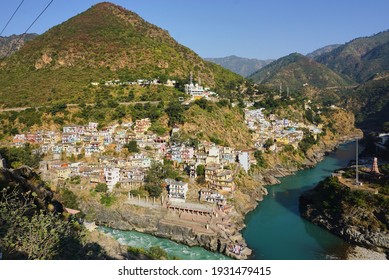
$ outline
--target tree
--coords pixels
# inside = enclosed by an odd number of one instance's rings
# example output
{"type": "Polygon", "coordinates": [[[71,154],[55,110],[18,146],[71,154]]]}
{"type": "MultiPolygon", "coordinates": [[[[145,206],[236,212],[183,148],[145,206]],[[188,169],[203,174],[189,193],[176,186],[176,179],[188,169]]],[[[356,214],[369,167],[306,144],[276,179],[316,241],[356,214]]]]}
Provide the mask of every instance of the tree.
{"type": "Polygon", "coordinates": [[[107,184],[103,183],[98,183],[95,189],[97,193],[98,192],[107,192],[108,190],[107,184]]]}
{"type": "Polygon", "coordinates": [[[15,147],[6,147],[0,148],[0,153],[5,159],[8,165],[9,165],[13,168],[17,168],[23,165],[26,165],[34,168],[38,168],[39,167],[39,163],[42,158],[42,155],[38,153],[33,153],[33,150],[30,144],[27,143],[25,146],[19,148],[15,147]]]}
{"type": "Polygon", "coordinates": [[[150,184],[146,184],[145,186],[145,190],[148,192],[151,197],[159,197],[161,195],[162,191],[162,189],[160,185],[150,184]]]}
{"type": "Polygon", "coordinates": [[[125,143],[124,148],[127,148],[130,153],[138,153],[139,151],[139,147],[138,149],[137,142],[134,140],[129,141],[126,145],[125,143]]]}
{"type": "Polygon", "coordinates": [[[169,126],[173,126],[175,124],[183,124],[185,120],[184,114],[184,109],[180,103],[178,102],[173,102],[173,101],[169,103],[167,109],[166,107],[165,111],[169,117],[169,121],[168,124],[169,126]]]}
{"type": "Polygon", "coordinates": [[[15,190],[3,189],[0,198],[0,224],[2,225],[0,229],[0,248],[5,259],[53,259],[60,258],[65,249],[63,242],[77,237],[70,222],[60,218],[59,214],[52,212],[47,212],[42,209],[38,209],[34,203],[33,198],[26,194],[19,194],[15,190]]]}
{"type": "Polygon", "coordinates": [[[264,159],[261,151],[257,150],[254,153],[254,158],[256,159],[257,163],[258,166],[261,167],[266,167],[266,163],[265,159],[264,159]]]}
{"type": "Polygon", "coordinates": [[[264,146],[267,150],[268,149],[274,144],[274,140],[273,138],[269,138],[265,141],[264,146]]]}
{"type": "Polygon", "coordinates": [[[205,174],[205,166],[203,165],[198,165],[196,168],[196,172],[197,176],[204,176],[205,174]]]}
{"type": "Polygon", "coordinates": [[[157,260],[164,260],[168,259],[168,255],[166,251],[160,247],[158,246],[153,246],[149,248],[148,252],[151,258],[157,260]]]}
{"type": "Polygon", "coordinates": [[[67,189],[63,189],[62,191],[61,189],[61,199],[63,203],[66,207],[74,209],[78,209],[79,207],[77,197],[71,190],[67,189]]]}

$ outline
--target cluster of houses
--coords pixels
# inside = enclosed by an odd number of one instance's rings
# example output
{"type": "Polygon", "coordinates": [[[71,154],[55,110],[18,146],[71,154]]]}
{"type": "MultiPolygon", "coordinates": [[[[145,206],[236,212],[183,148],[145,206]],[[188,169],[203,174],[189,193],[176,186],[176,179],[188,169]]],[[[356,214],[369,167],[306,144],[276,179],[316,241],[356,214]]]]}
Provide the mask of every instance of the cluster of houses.
{"type": "Polygon", "coordinates": [[[117,152],[121,151],[124,145],[131,141],[136,141],[140,148],[144,148],[148,146],[156,151],[156,155],[161,159],[166,148],[166,143],[169,137],[160,137],[155,134],[150,133],[146,133],[152,124],[148,118],[146,119],[138,120],[134,123],[130,123],[119,125],[117,124],[98,130],[98,123],[90,122],[87,126],[76,125],[64,126],[62,132],[54,131],[44,131],[30,132],[15,135],[13,139],[13,146],[20,147],[27,143],[39,145],[39,151],[40,153],[53,155],[53,159],[61,159],[65,155],[68,157],[75,156],[76,158],[91,157],[94,155],[98,156],[109,149],[115,148],[117,152]]]}
{"type": "Polygon", "coordinates": [[[126,86],[133,85],[145,86],[152,85],[163,85],[171,87],[175,87],[177,83],[175,80],[171,80],[169,79],[165,82],[167,83],[163,83],[158,79],[150,79],[152,80],[144,79],[139,79],[135,81],[122,81],[118,79],[114,79],[116,80],[111,80],[105,81],[101,83],[97,82],[91,82],[91,85],[94,86],[104,85],[105,86],[119,86],[128,85],[126,86]]]}
{"type": "MultiPolygon", "coordinates": [[[[105,183],[110,191],[121,192],[127,192],[138,189],[143,186],[146,174],[153,162],[163,162],[163,160],[171,160],[176,167],[186,171],[190,179],[194,180],[197,176],[197,167],[202,164],[205,170],[204,179],[206,187],[199,192],[199,200],[222,205],[227,194],[234,192],[235,188],[233,169],[237,171],[240,165],[247,173],[253,161],[253,150],[236,150],[231,147],[218,146],[211,142],[201,142],[194,146],[187,143],[174,142],[170,135],[158,136],[149,131],[151,124],[150,120],[146,118],[130,123],[116,124],[100,129],[98,123],[91,122],[87,125],[68,125],[63,127],[62,132],[56,131],[38,131],[15,135],[13,141],[14,146],[21,146],[27,143],[33,144],[39,152],[45,155],[45,160],[40,163],[40,170],[44,178],[51,181],[60,183],[75,178],[80,178],[92,184],[105,183]],[[123,147],[131,141],[135,141],[142,152],[128,154],[122,151],[123,147]],[[121,156],[106,156],[108,150],[117,152],[121,156]]],[[[187,197],[188,183],[167,179],[166,186],[170,200],[177,202],[185,202],[187,197]]],[[[174,127],[172,133],[179,133],[179,127],[174,127]]]]}
{"type": "Polygon", "coordinates": [[[296,148],[298,147],[298,143],[303,139],[304,135],[302,128],[306,128],[315,136],[323,131],[318,126],[305,124],[300,122],[294,122],[286,118],[280,119],[274,114],[270,114],[267,118],[264,113],[265,108],[250,110],[246,108],[245,111],[245,121],[249,129],[253,132],[252,134],[255,146],[258,150],[264,149],[265,144],[268,139],[274,139],[274,144],[267,148],[272,151],[280,151],[284,145],[291,145],[296,148]]]}

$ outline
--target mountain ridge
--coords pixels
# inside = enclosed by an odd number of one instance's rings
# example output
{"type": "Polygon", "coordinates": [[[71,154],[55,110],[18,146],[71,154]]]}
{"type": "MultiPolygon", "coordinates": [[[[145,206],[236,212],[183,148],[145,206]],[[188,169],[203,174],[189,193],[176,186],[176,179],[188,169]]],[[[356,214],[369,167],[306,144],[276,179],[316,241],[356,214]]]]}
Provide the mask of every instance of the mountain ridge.
{"type": "Polygon", "coordinates": [[[299,53],[292,53],[275,61],[264,67],[249,77],[252,80],[257,83],[264,84],[269,84],[278,86],[281,84],[290,88],[297,89],[301,89],[303,86],[308,85],[320,88],[323,88],[349,85],[351,82],[346,80],[335,72],[323,65],[299,53]]]}
{"type": "Polygon", "coordinates": [[[389,69],[389,60],[387,55],[389,52],[389,30],[386,30],[373,35],[354,39],[329,52],[319,56],[315,60],[342,74],[347,76],[359,83],[362,83],[368,80],[376,74],[389,69]]]}
{"type": "Polygon", "coordinates": [[[192,70],[196,79],[201,79],[204,85],[221,92],[226,91],[226,84],[230,82],[235,85],[243,82],[243,78],[217,65],[203,60],[191,50],[175,41],[166,31],[146,21],[136,14],[112,3],[105,2],[94,5],[84,12],[71,18],[63,23],[53,27],[43,34],[30,41],[12,56],[1,62],[0,67],[0,82],[4,85],[0,90],[0,94],[3,106],[23,106],[27,104],[46,104],[55,100],[70,103],[74,102],[87,101],[88,85],[93,81],[109,80],[113,78],[131,80],[160,78],[165,80],[169,78],[184,81],[189,79],[189,75],[192,70]],[[10,96],[15,96],[15,92],[17,98],[12,100],[10,96]]]}
{"type": "Polygon", "coordinates": [[[9,36],[0,36],[0,59],[3,58],[8,55],[12,55],[12,54],[20,49],[26,42],[31,40],[35,38],[39,34],[32,33],[28,33],[24,35],[18,35],[14,34],[9,36]],[[19,37],[24,36],[21,38],[19,37]]]}
{"type": "Polygon", "coordinates": [[[247,77],[268,64],[275,60],[271,59],[261,60],[254,58],[245,58],[234,55],[224,57],[216,58],[203,58],[206,60],[217,64],[231,71],[244,77],[247,77]]]}
{"type": "Polygon", "coordinates": [[[335,49],[341,46],[341,44],[330,44],[332,45],[328,45],[315,50],[314,51],[307,54],[305,55],[308,57],[314,59],[317,57],[329,52],[330,52],[335,49]]]}

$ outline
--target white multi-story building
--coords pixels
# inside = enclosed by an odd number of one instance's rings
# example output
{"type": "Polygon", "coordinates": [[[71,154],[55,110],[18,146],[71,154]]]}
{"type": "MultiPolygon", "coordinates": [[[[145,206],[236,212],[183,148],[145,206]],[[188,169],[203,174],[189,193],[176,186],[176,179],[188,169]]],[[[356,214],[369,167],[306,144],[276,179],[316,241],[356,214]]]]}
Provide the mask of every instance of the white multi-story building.
{"type": "Polygon", "coordinates": [[[167,186],[168,191],[169,199],[172,202],[185,202],[186,200],[186,194],[188,190],[188,183],[187,183],[180,181],[176,181],[172,179],[165,179],[167,186]]]}
{"type": "Polygon", "coordinates": [[[104,168],[104,177],[107,185],[110,191],[112,191],[113,187],[119,182],[120,178],[120,168],[114,167],[108,167],[108,166],[104,168]]]}
{"type": "Polygon", "coordinates": [[[247,172],[249,171],[250,167],[250,155],[248,151],[240,151],[238,154],[238,160],[243,169],[247,172]]]}

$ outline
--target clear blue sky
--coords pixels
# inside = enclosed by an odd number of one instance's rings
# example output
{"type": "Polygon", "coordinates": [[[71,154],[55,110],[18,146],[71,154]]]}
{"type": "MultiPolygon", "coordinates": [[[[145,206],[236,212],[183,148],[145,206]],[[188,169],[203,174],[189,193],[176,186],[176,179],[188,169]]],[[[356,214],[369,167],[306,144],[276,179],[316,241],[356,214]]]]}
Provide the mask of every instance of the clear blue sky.
{"type": "MultiPolygon", "coordinates": [[[[383,0],[222,0],[112,0],[112,2],[135,12],[148,21],[166,30],[180,43],[190,48],[203,57],[221,57],[234,54],[243,57],[264,59],[271,58],[278,58],[293,52],[305,54],[323,46],[336,43],[344,43],[358,37],[371,35],[389,29],[389,0],[383,0]]],[[[30,31],[41,34],[51,27],[58,24],[83,11],[101,1],[87,0],[55,0],[51,6],[30,31]]],[[[19,11],[3,34],[3,36],[23,33],[50,0],[25,0],[19,11]]],[[[4,27],[7,21],[21,0],[0,0],[0,30],[4,27]]]]}

